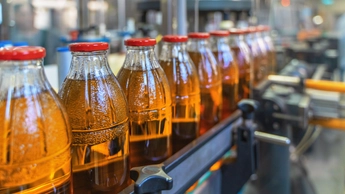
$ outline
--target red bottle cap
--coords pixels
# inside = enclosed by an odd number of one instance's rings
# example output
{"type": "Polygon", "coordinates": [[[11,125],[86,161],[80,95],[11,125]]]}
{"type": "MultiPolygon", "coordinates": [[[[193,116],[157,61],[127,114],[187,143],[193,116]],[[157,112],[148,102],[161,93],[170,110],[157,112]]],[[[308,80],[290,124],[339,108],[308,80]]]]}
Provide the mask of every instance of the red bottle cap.
{"type": "Polygon", "coordinates": [[[244,29],[232,28],[229,30],[230,36],[232,34],[237,35],[241,34],[245,34],[246,32],[244,29]]]}
{"type": "Polygon", "coordinates": [[[266,25],[261,25],[257,26],[257,29],[262,32],[265,31],[270,31],[270,27],[266,25]]]}
{"type": "Polygon", "coordinates": [[[108,43],[102,42],[83,42],[81,43],[73,43],[69,45],[70,51],[75,52],[87,52],[100,51],[107,50],[109,47],[108,43]]]}
{"type": "Polygon", "coordinates": [[[125,45],[128,46],[152,46],[156,45],[156,40],[151,38],[130,38],[132,39],[128,39],[124,41],[125,45]]]}
{"type": "Polygon", "coordinates": [[[204,39],[208,39],[210,36],[210,34],[209,33],[197,32],[191,32],[193,33],[189,33],[188,36],[190,38],[204,39]]]}
{"type": "Polygon", "coordinates": [[[221,30],[223,31],[214,31],[210,32],[211,37],[212,36],[225,37],[226,37],[230,35],[230,32],[229,31],[225,31],[221,30]]]}
{"type": "Polygon", "coordinates": [[[23,46],[21,47],[11,47],[1,48],[0,51],[0,60],[36,60],[44,58],[46,54],[46,52],[45,48],[36,46],[23,46]]]}
{"type": "Polygon", "coordinates": [[[167,35],[163,36],[163,41],[168,42],[174,42],[172,43],[177,42],[186,42],[188,41],[188,37],[187,36],[177,35],[167,35]]]}
{"type": "Polygon", "coordinates": [[[243,34],[248,34],[252,32],[247,28],[244,28],[243,30],[242,28],[243,34]]]}
{"type": "Polygon", "coordinates": [[[257,27],[252,26],[247,28],[248,33],[253,33],[258,32],[257,27]]]}
{"type": "Polygon", "coordinates": [[[266,31],[266,30],[265,26],[261,25],[260,25],[256,27],[257,31],[260,32],[266,31]]]}

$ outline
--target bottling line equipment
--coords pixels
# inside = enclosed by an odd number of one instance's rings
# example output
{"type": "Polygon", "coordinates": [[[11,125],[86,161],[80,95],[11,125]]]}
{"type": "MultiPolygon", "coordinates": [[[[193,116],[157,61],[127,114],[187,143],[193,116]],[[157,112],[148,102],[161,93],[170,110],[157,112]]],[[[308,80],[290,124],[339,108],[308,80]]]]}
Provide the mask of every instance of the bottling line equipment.
{"type": "Polygon", "coordinates": [[[309,148],[312,142],[304,140],[313,133],[315,139],[320,127],[336,128],[340,129],[345,127],[345,121],[341,119],[343,114],[344,96],[340,94],[345,91],[345,83],[326,80],[322,80],[327,73],[325,65],[310,65],[301,61],[293,60],[277,75],[271,75],[264,81],[253,89],[253,99],[242,100],[238,105],[238,110],[231,116],[217,125],[211,130],[174,155],[162,164],[135,168],[131,169],[131,178],[136,182],[121,193],[183,193],[189,188],[219,160],[223,161],[219,171],[208,177],[210,183],[202,190],[223,193],[238,193],[249,180],[252,193],[293,193],[316,193],[307,177],[302,173],[296,176],[293,171],[303,171],[303,164],[298,163],[298,154],[309,148]],[[223,156],[231,150],[231,156],[223,156]],[[291,152],[291,147],[295,148],[291,152]]]}

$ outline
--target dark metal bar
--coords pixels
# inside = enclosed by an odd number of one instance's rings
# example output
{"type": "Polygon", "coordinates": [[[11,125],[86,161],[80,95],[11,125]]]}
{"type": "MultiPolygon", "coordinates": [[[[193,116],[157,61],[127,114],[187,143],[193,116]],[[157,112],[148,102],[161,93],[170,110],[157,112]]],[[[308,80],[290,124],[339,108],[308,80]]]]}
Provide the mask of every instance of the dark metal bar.
{"type": "Polygon", "coordinates": [[[187,35],[187,5],[186,0],[178,0],[177,3],[177,8],[176,6],[177,12],[177,34],[182,35],[187,35]]]}
{"type": "Polygon", "coordinates": [[[79,29],[85,29],[89,27],[89,11],[87,6],[88,2],[89,1],[83,0],[78,0],[78,24],[79,29]]]}
{"type": "Polygon", "coordinates": [[[194,183],[205,173],[209,170],[210,167],[226,153],[230,149],[231,143],[231,132],[234,126],[236,126],[241,121],[240,117],[242,115],[240,111],[236,111],[232,116],[217,125],[205,134],[193,142],[188,145],[180,151],[164,162],[166,172],[169,176],[173,178],[174,184],[173,188],[168,191],[164,191],[161,193],[180,193],[186,190],[194,183]]]}
{"type": "Polygon", "coordinates": [[[126,25],[126,1],[124,0],[117,0],[118,6],[118,29],[121,31],[125,29],[126,25]]]}
{"type": "MultiPolygon", "coordinates": [[[[205,134],[189,144],[171,157],[163,163],[165,171],[173,180],[173,189],[161,192],[164,194],[177,193],[182,193],[190,187],[194,183],[205,173],[209,170],[209,168],[225,154],[230,148],[232,144],[231,140],[232,140],[231,134],[234,127],[238,126],[242,120],[242,115],[241,111],[237,110],[230,117],[218,124],[205,134]]],[[[129,193],[133,193],[133,184],[121,192],[121,194],[129,193]]]]}
{"type": "Polygon", "coordinates": [[[173,1],[171,0],[161,0],[160,3],[160,9],[162,13],[162,19],[161,32],[163,35],[172,34],[173,32],[173,11],[174,13],[173,6],[173,1]]]}

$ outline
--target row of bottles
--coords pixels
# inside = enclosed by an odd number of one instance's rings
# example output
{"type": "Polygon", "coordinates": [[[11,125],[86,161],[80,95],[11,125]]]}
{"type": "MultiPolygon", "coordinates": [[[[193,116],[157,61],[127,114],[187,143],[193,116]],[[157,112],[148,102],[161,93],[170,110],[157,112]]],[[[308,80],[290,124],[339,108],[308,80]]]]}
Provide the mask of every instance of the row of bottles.
{"type": "MultiPolygon", "coordinates": [[[[58,94],[53,91],[45,76],[43,69],[44,47],[14,47],[0,48],[0,194],[17,192],[37,193],[117,193],[130,184],[129,173],[130,167],[160,163],[206,132],[222,119],[228,117],[236,108],[236,104],[240,99],[249,97],[251,84],[251,66],[254,46],[248,47],[244,35],[250,30],[233,29],[229,31],[217,31],[209,33],[191,33],[187,36],[168,35],[163,37],[163,44],[161,56],[157,60],[154,50],[157,40],[148,38],[134,38],[125,41],[127,52],[125,62],[116,77],[112,72],[108,64],[107,57],[108,43],[77,43],[69,45],[73,55],[70,70],[58,94]]],[[[267,71],[267,65],[260,61],[257,70],[267,71]]],[[[268,61],[271,54],[266,48],[267,55],[259,59],[268,61]]]]}

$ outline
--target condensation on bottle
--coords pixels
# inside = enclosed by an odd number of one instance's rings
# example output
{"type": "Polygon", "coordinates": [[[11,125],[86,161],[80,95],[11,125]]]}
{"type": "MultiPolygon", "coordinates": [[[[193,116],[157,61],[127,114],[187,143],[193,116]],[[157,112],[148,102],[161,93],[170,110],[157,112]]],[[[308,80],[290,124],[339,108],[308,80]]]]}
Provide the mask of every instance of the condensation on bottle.
{"type": "Polygon", "coordinates": [[[189,37],[185,36],[171,35],[167,35],[163,37],[163,44],[159,62],[167,76],[171,90],[172,102],[172,147],[173,153],[175,153],[197,138],[199,134],[200,110],[200,90],[198,74],[195,65],[191,60],[187,52],[186,43],[189,37]]]}
{"type": "Polygon", "coordinates": [[[212,51],[216,58],[218,63],[221,67],[222,75],[222,96],[223,100],[222,117],[224,119],[228,117],[237,109],[238,95],[238,90],[239,74],[238,65],[234,59],[233,54],[230,48],[229,42],[229,38],[230,32],[228,31],[214,31],[210,32],[211,36],[211,43],[212,51]]]}
{"type": "Polygon", "coordinates": [[[200,133],[201,135],[210,129],[215,125],[221,120],[222,106],[222,79],[220,67],[217,62],[212,52],[209,43],[210,34],[206,33],[189,33],[188,35],[189,41],[188,39],[187,49],[191,59],[195,65],[197,69],[200,82],[201,105],[200,118],[200,133]]]}
{"type": "Polygon", "coordinates": [[[9,47],[0,49],[0,193],[72,193],[71,176],[71,132],[70,127],[65,110],[57,95],[48,82],[43,67],[43,59],[45,55],[45,49],[41,47],[9,47]]]}
{"type": "Polygon", "coordinates": [[[234,60],[237,63],[239,72],[238,96],[238,102],[242,99],[249,98],[250,96],[251,87],[252,71],[253,68],[251,64],[252,64],[251,52],[250,49],[246,43],[244,39],[244,36],[246,32],[246,30],[233,28],[234,29],[230,29],[230,47],[233,53],[234,60]]]}
{"type": "Polygon", "coordinates": [[[59,94],[66,108],[70,120],[72,131],[72,161],[74,193],[117,193],[129,185],[130,181],[129,176],[129,127],[128,110],[126,98],[115,76],[110,69],[106,55],[108,48],[108,43],[94,42],[96,43],[74,43],[69,46],[72,53],[72,58],[71,67],[67,76],[63,83],[59,94]]]}
{"type": "Polygon", "coordinates": [[[154,48],[157,40],[148,38],[133,38],[125,40],[125,44],[127,49],[125,61],[117,76],[120,84],[125,93],[129,107],[130,133],[130,155],[131,167],[142,166],[144,165],[157,164],[162,162],[171,156],[172,151],[171,147],[172,119],[171,94],[168,80],[162,68],[159,64],[154,52],[154,48]]]}

